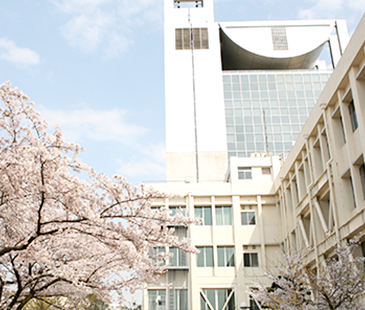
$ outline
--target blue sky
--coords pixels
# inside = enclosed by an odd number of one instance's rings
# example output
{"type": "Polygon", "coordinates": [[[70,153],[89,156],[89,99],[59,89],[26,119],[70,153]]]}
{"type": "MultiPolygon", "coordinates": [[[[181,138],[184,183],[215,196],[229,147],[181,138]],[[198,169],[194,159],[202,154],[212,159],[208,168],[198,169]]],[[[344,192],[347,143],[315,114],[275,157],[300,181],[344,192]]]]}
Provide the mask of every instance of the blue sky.
{"type": "MultiPolygon", "coordinates": [[[[163,0],[17,0],[13,1],[2,1],[0,12],[0,83],[9,80],[21,89],[36,102],[36,106],[51,125],[60,124],[68,140],[79,143],[87,149],[80,157],[98,171],[112,175],[116,173],[122,174],[135,184],[147,180],[164,180],[165,167],[164,136],[163,15],[163,0]]],[[[215,15],[217,21],[286,19],[343,18],[347,20],[350,33],[353,32],[365,9],[365,0],[304,0],[300,1],[278,0],[215,0],[215,15]]]]}

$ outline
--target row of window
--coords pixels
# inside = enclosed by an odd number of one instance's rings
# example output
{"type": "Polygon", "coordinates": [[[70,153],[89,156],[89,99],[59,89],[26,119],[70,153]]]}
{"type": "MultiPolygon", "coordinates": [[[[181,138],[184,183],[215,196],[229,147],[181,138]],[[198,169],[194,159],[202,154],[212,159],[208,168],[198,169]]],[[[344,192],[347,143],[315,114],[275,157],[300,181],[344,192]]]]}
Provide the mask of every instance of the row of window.
{"type": "MultiPolygon", "coordinates": [[[[170,305],[169,309],[180,310],[188,310],[188,289],[169,289],[169,305],[170,305]]],[[[148,310],[166,310],[166,290],[148,290],[148,310]]]]}
{"type": "MultiPolygon", "coordinates": [[[[216,221],[215,225],[224,226],[231,226],[233,222],[232,207],[230,206],[215,206],[216,221]]],[[[202,220],[200,224],[196,224],[202,226],[209,226],[213,225],[212,214],[212,206],[195,206],[194,208],[195,218],[201,218],[202,220]]],[[[254,211],[241,211],[241,225],[256,225],[256,217],[254,211]]],[[[171,216],[173,216],[180,212],[186,217],[186,207],[169,207],[169,212],[171,216]]],[[[268,166],[268,168],[262,168],[262,174],[271,174],[271,170],[268,166]]],[[[247,174],[245,178],[247,179],[252,178],[252,174],[251,170],[249,172],[245,171],[247,174]]],[[[244,172],[239,170],[239,176],[240,179],[244,178],[240,174],[244,172]]],[[[153,207],[154,209],[158,209],[160,207],[153,207]]],[[[250,168],[243,168],[245,169],[252,169],[250,168]]],[[[185,230],[182,231],[186,234],[185,230]]],[[[187,237],[185,235],[181,237],[187,237]]]]}
{"type": "MultiPolygon", "coordinates": [[[[188,289],[169,289],[168,300],[167,302],[166,290],[148,289],[148,310],[167,310],[167,304],[169,305],[169,309],[180,310],[188,310],[188,289]]],[[[201,296],[201,310],[210,310],[211,305],[215,310],[221,310],[227,302],[227,306],[223,310],[235,310],[235,301],[234,294],[231,289],[203,289],[201,296]],[[208,306],[206,299],[209,300],[210,306],[208,306]]],[[[255,308],[251,308],[254,310],[255,308]]]]}
{"type": "MultiPolygon", "coordinates": [[[[225,108],[233,108],[257,109],[255,108],[265,109],[266,112],[273,108],[284,107],[309,107],[307,108],[314,107],[316,102],[312,99],[307,98],[305,99],[282,99],[278,100],[274,99],[262,99],[250,100],[238,98],[232,99],[225,99],[225,108]]],[[[252,114],[255,115],[256,112],[252,114]]]]}
{"type": "MultiPolygon", "coordinates": [[[[218,267],[235,267],[235,261],[234,246],[218,246],[217,249],[218,267]]],[[[201,252],[197,256],[197,267],[214,267],[213,247],[196,247],[201,252]]],[[[244,253],[244,267],[259,267],[258,257],[258,253],[244,253]]]]}
{"type": "MultiPolygon", "coordinates": [[[[238,167],[238,178],[242,180],[252,179],[252,168],[250,167],[238,167]]],[[[261,173],[264,175],[270,175],[271,173],[271,168],[269,167],[262,167],[261,169],[261,173]]]]}
{"type": "MultiPolygon", "coordinates": [[[[217,249],[218,267],[235,267],[235,261],[234,246],[218,246],[217,249]]],[[[197,267],[214,267],[214,262],[213,247],[208,246],[204,247],[196,247],[201,252],[197,256],[197,267]]],[[[174,254],[169,260],[170,266],[175,267],[187,267],[188,265],[187,254],[178,248],[172,248],[169,248],[169,252],[174,254]]],[[[258,267],[258,258],[257,253],[244,253],[244,267],[258,267]]],[[[152,258],[157,261],[160,253],[165,253],[165,248],[155,248],[151,253],[152,258]]]]}
{"type": "MultiPolygon", "coordinates": [[[[232,225],[232,206],[215,206],[216,216],[216,225],[232,225]]],[[[195,214],[195,218],[200,218],[203,220],[197,225],[208,225],[208,226],[212,225],[212,210],[211,206],[203,206],[199,207],[194,207],[195,214]]],[[[255,211],[241,211],[241,225],[256,225],[255,215],[255,211]],[[249,217],[249,221],[245,220],[249,217]]]]}
{"type": "Polygon", "coordinates": [[[276,83],[285,82],[285,84],[292,82],[312,82],[310,81],[316,82],[321,81],[326,84],[330,76],[330,73],[315,73],[311,72],[306,74],[305,73],[297,72],[290,73],[286,72],[276,72],[272,74],[268,73],[268,74],[241,74],[234,73],[229,74],[229,73],[224,74],[223,79],[223,83],[246,83],[250,82],[252,83],[261,82],[276,83]]]}

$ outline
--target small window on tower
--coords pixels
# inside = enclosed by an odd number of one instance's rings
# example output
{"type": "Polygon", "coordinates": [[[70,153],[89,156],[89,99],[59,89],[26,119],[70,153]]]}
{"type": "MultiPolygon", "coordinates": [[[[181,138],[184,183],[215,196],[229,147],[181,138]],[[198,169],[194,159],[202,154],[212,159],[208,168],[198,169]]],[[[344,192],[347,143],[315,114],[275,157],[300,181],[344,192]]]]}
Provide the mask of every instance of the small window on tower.
{"type": "Polygon", "coordinates": [[[199,8],[203,7],[203,0],[174,0],[174,7],[177,8],[199,8]]]}

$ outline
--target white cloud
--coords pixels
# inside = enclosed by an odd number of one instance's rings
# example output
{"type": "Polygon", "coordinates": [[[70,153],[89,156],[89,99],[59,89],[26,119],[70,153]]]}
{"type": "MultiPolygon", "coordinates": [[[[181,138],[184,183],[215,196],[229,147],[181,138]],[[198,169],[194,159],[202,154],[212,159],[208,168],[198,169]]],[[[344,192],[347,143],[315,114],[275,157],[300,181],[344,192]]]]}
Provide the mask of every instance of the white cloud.
{"type": "Polygon", "coordinates": [[[365,1],[361,0],[353,0],[349,1],[343,0],[319,0],[317,1],[309,1],[315,4],[306,9],[302,8],[299,10],[298,15],[299,18],[307,19],[326,18],[337,18],[342,16],[345,11],[347,12],[353,10],[365,10],[365,1]]]}
{"type": "Polygon", "coordinates": [[[306,9],[301,8],[298,14],[299,18],[306,19],[311,19],[327,17],[329,15],[340,10],[343,4],[343,0],[318,0],[320,1],[316,1],[316,4],[306,9]]]}
{"type": "Polygon", "coordinates": [[[61,27],[61,33],[71,46],[77,48],[83,52],[89,53],[94,51],[100,47],[103,51],[106,58],[110,58],[115,57],[124,52],[133,43],[132,36],[134,28],[145,24],[152,21],[162,24],[162,0],[57,0],[49,0],[62,12],[69,15],[69,19],[67,23],[61,27]]]}
{"type": "Polygon", "coordinates": [[[135,155],[130,162],[124,163],[122,161],[118,161],[121,165],[117,172],[124,176],[131,177],[142,177],[146,178],[151,177],[156,178],[152,180],[145,179],[145,181],[157,181],[165,178],[165,165],[161,163],[150,160],[147,158],[138,159],[135,155]]]}
{"type": "Polygon", "coordinates": [[[106,29],[113,23],[113,16],[109,16],[101,11],[96,11],[91,18],[91,16],[83,15],[83,14],[76,16],[70,20],[63,26],[61,27],[61,31],[63,35],[70,45],[78,48],[82,51],[87,53],[92,52],[96,49],[101,42],[105,34],[106,29]]]}
{"type": "Polygon", "coordinates": [[[8,61],[14,64],[19,67],[38,65],[40,62],[40,58],[38,54],[34,51],[28,48],[21,48],[17,46],[15,42],[6,38],[0,38],[0,59],[8,61]]]}
{"type": "Polygon", "coordinates": [[[149,129],[127,122],[127,111],[119,109],[105,110],[94,110],[87,107],[71,111],[56,110],[52,110],[44,107],[40,107],[41,116],[47,120],[51,127],[55,126],[57,124],[62,129],[67,140],[80,142],[84,139],[88,139],[100,141],[116,141],[128,144],[134,144],[137,137],[147,133],[149,129]]]}

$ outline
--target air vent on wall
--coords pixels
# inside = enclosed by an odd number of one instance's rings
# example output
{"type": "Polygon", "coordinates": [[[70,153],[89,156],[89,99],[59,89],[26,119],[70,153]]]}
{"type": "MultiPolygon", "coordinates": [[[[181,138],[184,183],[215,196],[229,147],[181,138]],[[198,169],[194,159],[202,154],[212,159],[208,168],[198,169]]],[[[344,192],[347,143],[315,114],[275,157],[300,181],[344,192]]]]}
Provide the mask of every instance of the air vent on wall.
{"type": "Polygon", "coordinates": [[[286,28],[284,27],[271,27],[272,38],[273,42],[273,49],[276,50],[288,50],[288,45],[286,32],[286,28]]]}
{"type": "Polygon", "coordinates": [[[176,50],[186,50],[191,48],[191,38],[193,41],[193,48],[196,49],[209,49],[208,33],[208,29],[206,28],[192,28],[194,29],[186,28],[178,28],[176,29],[175,30],[175,44],[176,50]],[[192,29],[192,34],[191,32],[192,29]]]}

